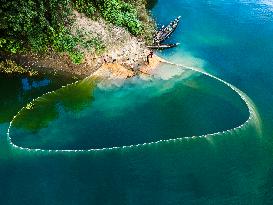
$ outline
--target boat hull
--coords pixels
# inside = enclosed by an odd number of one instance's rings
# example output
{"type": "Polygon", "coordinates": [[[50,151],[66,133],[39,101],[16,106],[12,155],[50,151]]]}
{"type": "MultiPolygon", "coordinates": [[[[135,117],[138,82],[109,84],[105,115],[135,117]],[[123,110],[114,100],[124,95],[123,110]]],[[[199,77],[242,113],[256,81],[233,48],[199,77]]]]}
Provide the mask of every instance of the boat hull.
{"type": "Polygon", "coordinates": [[[179,43],[175,43],[177,44],[167,44],[155,45],[147,46],[148,48],[153,49],[162,50],[171,48],[175,47],[179,45],[179,43]]]}

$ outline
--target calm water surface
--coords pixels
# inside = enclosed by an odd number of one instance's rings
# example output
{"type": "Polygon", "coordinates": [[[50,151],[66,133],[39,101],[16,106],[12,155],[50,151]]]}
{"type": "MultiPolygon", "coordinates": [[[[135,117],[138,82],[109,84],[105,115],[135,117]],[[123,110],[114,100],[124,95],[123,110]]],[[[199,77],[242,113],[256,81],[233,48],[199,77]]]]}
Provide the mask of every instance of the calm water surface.
{"type": "MultiPolygon", "coordinates": [[[[236,86],[248,95],[256,106],[256,111],[260,116],[260,121],[255,121],[241,129],[208,138],[197,138],[127,149],[120,149],[109,151],[81,153],[38,153],[16,150],[7,145],[6,134],[9,122],[17,111],[30,100],[39,96],[49,90],[54,90],[69,81],[58,83],[50,78],[33,79],[0,77],[1,98],[0,179],[0,204],[203,204],[273,204],[273,146],[272,135],[273,111],[272,107],[273,97],[272,89],[273,85],[273,1],[221,0],[210,1],[200,0],[193,1],[185,0],[158,0],[151,12],[159,23],[166,24],[178,15],[182,16],[182,23],[169,41],[182,43],[176,48],[158,54],[174,62],[197,67],[215,75],[236,86]]],[[[183,74],[167,79],[146,80],[134,79],[121,87],[117,85],[106,88],[96,88],[88,81],[58,90],[51,95],[45,95],[34,103],[33,110],[24,110],[11,130],[11,136],[14,142],[22,147],[52,149],[82,149],[129,145],[165,139],[223,131],[242,124],[248,117],[246,106],[238,96],[227,87],[214,80],[192,72],[191,77],[184,78],[183,74]]]]}

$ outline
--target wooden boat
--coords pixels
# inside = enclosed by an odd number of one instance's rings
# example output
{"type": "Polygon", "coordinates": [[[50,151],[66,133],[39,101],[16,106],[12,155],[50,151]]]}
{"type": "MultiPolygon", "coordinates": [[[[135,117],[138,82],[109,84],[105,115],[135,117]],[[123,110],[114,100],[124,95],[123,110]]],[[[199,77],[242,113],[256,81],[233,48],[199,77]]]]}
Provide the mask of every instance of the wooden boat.
{"type": "Polygon", "coordinates": [[[159,44],[168,38],[176,29],[180,20],[181,16],[178,17],[174,20],[166,27],[163,26],[155,35],[153,41],[154,39],[154,45],[159,44]]]}
{"type": "Polygon", "coordinates": [[[147,46],[147,47],[151,49],[157,49],[161,50],[175,47],[179,45],[179,43],[174,43],[176,44],[162,44],[147,46]]]}

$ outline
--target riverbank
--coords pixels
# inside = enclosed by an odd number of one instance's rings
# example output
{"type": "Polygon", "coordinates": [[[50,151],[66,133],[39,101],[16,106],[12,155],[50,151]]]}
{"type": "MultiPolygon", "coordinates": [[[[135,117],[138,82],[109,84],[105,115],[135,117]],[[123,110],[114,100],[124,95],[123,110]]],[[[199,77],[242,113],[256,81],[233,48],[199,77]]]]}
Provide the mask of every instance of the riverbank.
{"type": "Polygon", "coordinates": [[[100,52],[97,52],[96,48],[92,47],[81,47],[77,48],[83,53],[84,58],[80,64],[74,64],[66,53],[58,53],[53,50],[50,50],[45,53],[34,53],[30,52],[17,54],[5,53],[4,52],[0,53],[2,59],[6,59],[14,61],[27,69],[33,69],[39,71],[45,71],[50,73],[59,71],[83,78],[91,75],[95,73],[100,73],[99,75],[111,72],[113,73],[114,77],[126,78],[135,75],[136,72],[143,70],[143,72],[147,72],[147,67],[153,67],[157,58],[154,58],[151,62],[149,66],[146,66],[147,62],[146,58],[151,51],[146,47],[144,37],[135,37],[126,29],[122,27],[116,26],[108,22],[101,18],[94,20],[81,13],[80,13],[75,10],[73,12],[74,18],[74,22],[70,29],[73,35],[81,35],[85,42],[93,42],[95,38],[104,43],[95,46],[99,46],[100,52]]]}
{"type": "Polygon", "coordinates": [[[28,3],[17,8],[11,4],[3,7],[3,14],[6,19],[10,18],[10,14],[9,10],[17,10],[15,17],[29,19],[28,29],[23,32],[19,32],[21,28],[18,22],[6,22],[9,27],[5,27],[6,31],[0,39],[0,60],[4,61],[8,60],[13,61],[27,70],[31,69],[53,73],[61,71],[82,78],[91,75],[106,64],[116,63],[121,65],[127,69],[137,71],[145,64],[146,57],[150,52],[146,46],[151,44],[156,25],[148,10],[149,5],[147,0],[138,0],[134,1],[120,0],[111,0],[100,2],[70,1],[62,1],[53,3],[50,8],[46,5],[37,18],[31,17],[36,19],[36,24],[23,12],[25,7],[31,10],[36,11],[35,5],[28,3]],[[15,30],[11,37],[8,29],[15,30]],[[40,26],[39,22],[48,22],[48,24],[40,26]],[[48,18],[48,15],[52,15],[53,20],[48,18]]]}
{"type": "Polygon", "coordinates": [[[138,75],[142,76],[143,75],[151,75],[152,71],[158,66],[162,63],[166,62],[165,60],[155,55],[153,55],[153,57],[149,59],[149,63],[145,62],[142,63],[136,71],[134,68],[128,68],[126,65],[115,62],[116,63],[106,63],[102,65],[99,69],[92,74],[92,75],[104,78],[111,79],[125,79],[138,75]]]}

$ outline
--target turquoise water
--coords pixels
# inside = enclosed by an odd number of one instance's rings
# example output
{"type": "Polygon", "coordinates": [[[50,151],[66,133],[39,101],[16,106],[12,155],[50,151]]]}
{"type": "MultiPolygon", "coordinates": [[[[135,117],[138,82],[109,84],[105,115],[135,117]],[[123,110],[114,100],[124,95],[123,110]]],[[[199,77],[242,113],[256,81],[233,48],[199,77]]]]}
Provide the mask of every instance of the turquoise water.
{"type": "MultiPolygon", "coordinates": [[[[243,124],[248,118],[249,114],[247,108],[240,96],[228,87],[221,83],[204,75],[189,77],[185,79],[184,75],[166,80],[156,79],[148,81],[135,78],[119,86],[113,85],[109,87],[93,88],[92,79],[87,79],[82,82],[72,85],[43,96],[34,102],[32,109],[23,109],[13,122],[10,131],[10,136],[14,144],[24,148],[62,150],[96,149],[127,146],[160,141],[172,138],[197,136],[205,134],[228,130],[243,124]],[[69,100],[74,98],[81,93],[77,101],[69,100]]],[[[160,68],[165,71],[165,67],[160,68]]]]}
{"type": "Polygon", "coordinates": [[[273,77],[271,70],[273,66],[273,6],[271,1],[203,1],[170,1],[158,0],[152,12],[158,22],[166,23],[180,14],[182,17],[181,25],[169,41],[182,43],[179,47],[158,54],[167,59],[184,65],[197,67],[218,77],[237,87],[250,97],[242,99],[239,94],[218,80],[194,71],[177,72],[182,68],[165,65],[157,71],[162,74],[154,79],[133,79],[123,85],[120,81],[105,87],[91,78],[42,96],[21,111],[13,121],[9,135],[13,143],[23,149],[10,146],[7,142],[5,133],[12,116],[29,100],[57,87],[51,79],[33,79],[35,83],[20,78],[11,80],[6,78],[1,79],[1,100],[3,117],[1,122],[0,177],[1,184],[0,199],[1,204],[273,204],[273,163],[272,124],[273,114],[271,105],[273,101],[272,89],[273,77]],[[58,150],[84,150],[81,152],[55,152],[58,150]],[[12,92],[5,91],[6,84],[12,92]]]}

